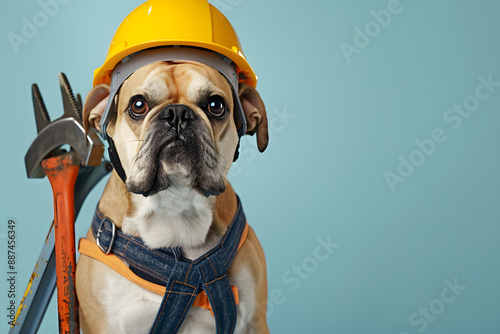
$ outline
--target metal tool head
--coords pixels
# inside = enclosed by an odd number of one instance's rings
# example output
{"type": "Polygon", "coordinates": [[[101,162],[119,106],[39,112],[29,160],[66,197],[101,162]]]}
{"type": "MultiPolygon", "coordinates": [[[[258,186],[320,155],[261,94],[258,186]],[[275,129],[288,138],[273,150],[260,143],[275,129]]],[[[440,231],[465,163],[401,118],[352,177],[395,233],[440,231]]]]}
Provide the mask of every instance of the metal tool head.
{"type": "Polygon", "coordinates": [[[59,76],[60,85],[64,109],[64,113],[63,117],[72,117],[82,123],[81,97],[79,103],[77,101],[74,96],[70,85],[64,73],[60,73],[59,76]]]}
{"type": "Polygon", "coordinates": [[[64,145],[68,145],[75,151],[83,166],[98,166],[101,162],[105,146],[95,130],[91,130],[86,134],[82,122],[82,100],[80,95],[75,99],[69,83],[66,76],[61,72],[59,78],[61,89],[64,111],[63,116],[56,120],[51,122],[40,92],[36,83],[32,87],[32,92],[38,135],[33,142],[27,152],[25,158],[25,162],[28,178],[42,178],[46,175],[40,164],[43,159],[58,154],[58,150],[64,145]]]}
{"type": "Polygon", "coordinates": [[[47,111],[42,97],[38,87],[35,83],[32,86],[32,96],[35,113],[35,116],[37,128],[37,132],[40,133],[42,129],[50,123],[50,118],[47,111]]]}

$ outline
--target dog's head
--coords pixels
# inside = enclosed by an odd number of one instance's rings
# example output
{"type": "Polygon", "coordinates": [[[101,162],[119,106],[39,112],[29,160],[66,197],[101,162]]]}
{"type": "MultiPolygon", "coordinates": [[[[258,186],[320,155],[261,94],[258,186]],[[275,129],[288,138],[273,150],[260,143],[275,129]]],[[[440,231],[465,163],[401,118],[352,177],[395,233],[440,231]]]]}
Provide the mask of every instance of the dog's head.
{"type": "MultiPolygon", "coordinates": [[[[170,187],[189,187],[206,195],[223,193],[225,186],[225,179],[232,163],[239,140],[237,130],[239,124],[234,115],[235,102],[230,84],[216,69],[201,63],[189,61],[162,61],[147,65],[137,70],[124,81],[119,91],[114,98],[107,133],[113,140],[126,176],[126,186],[128,191],[146,196],[155,194],[170,187]]],[[[257,141],[260,152],[264,151],[268,142],[267,119],[265,107],[259,95],[255,89],[245,84],[240,84],[239,95],[247,123],[247,135],[257,133],[257,141]]],[[[87,131],[92,126],[101,132],[100,122],[109,99],[110,89],[109,84],[102,84],[93,88],[87,96],[84,106],[84,123],[87,131]]]]}

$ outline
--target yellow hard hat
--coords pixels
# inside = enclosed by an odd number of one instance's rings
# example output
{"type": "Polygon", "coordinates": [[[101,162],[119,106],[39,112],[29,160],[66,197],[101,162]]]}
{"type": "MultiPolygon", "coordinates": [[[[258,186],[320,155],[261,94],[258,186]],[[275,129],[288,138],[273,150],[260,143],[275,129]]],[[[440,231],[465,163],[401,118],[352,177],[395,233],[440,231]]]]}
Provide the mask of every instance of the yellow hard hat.
{"type": "Polygon", "coordinates": [[[205,0],[149,0],[135,9],[125,18],[116,31],[111,43],[103,65],[95,70],[93,84],[95,86],[102,83],[110,83],[112,70],[122,60],[133,53],[143,50],[163,46],[184,46],[197,47],[217,52],[225,56],[234,62],[239,72],[239,80],[253,87],[257,86],[257,78],[242,52],[238,38],[232,26],[223,14],[205,0]]]}

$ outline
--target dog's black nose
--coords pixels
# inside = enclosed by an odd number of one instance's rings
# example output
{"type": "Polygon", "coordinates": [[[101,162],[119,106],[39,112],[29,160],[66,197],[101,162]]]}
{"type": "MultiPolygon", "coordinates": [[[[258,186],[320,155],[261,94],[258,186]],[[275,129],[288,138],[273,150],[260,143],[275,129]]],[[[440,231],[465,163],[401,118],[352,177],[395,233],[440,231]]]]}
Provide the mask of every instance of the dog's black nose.
{"type": "Polygon", "coordinates": [[[195,119],[195,115],[192,109],[185,105],[181,104],[172,104],[165,107],[159,114],[159,118],[168,122],[170,126],[174,127],[178,127],[178,125],[184,122],[195,119]]]}

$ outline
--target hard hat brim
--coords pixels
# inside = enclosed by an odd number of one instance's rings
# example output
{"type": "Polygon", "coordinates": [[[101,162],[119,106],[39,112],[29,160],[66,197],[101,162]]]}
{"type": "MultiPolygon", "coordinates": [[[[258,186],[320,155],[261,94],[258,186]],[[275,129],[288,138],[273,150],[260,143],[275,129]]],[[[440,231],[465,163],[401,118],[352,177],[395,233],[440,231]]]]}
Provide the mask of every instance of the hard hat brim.
{"type": "MultiPolygon", "coordinates": [[[[170,41],[167,43],[163,41],[150,41],[125,48],[120,52],[112,54],[109,58],[106,59],[105,63],[94,71],[94,76],[93,87],[102,83],[111,83],[111,73],[116,65],[126,57],[136,52],[157,47],[172,46],[198,47],[210,51],[214,51],[227,57],[233,61],[237,67],[239,71],[245,75],[244,82],[249,85],[255,88],[257,83],[257,78],[253,70],[248,63],[241,51],[234,51],[213,43],[190,41],[170,41]]],[[[108,52],[111,53],[112,49],[108,52]]]]}

